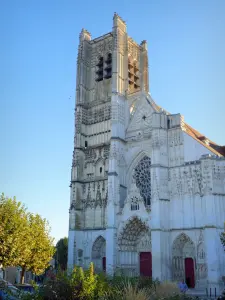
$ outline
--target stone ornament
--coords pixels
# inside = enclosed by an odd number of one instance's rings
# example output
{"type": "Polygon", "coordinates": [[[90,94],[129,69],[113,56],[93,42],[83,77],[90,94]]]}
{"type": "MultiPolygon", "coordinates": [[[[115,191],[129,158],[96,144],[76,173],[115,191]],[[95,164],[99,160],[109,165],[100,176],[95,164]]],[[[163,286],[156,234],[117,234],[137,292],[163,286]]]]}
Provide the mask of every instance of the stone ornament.
{"type": "Polygon", "coordinates": [[[104,237],[100,236],[94,241],[92,248],[92,259],[101,258],[105,256],[105,252],[106,242],[104,237]]]}
{"type": "Polygon", "coordinates": [[[173,280],[178,282],[184,279],[185,278],[185,274],[184,261],[186,257],[190,257],[194,259],[194,261],[196,260],[195,253],[195,247],[194,243],[190,238],[189,236],[184,233],[180,233],[174,241],[172,247],[172,268],[173,280]]]}
{"type": "Polygon", "coordinates": [[[139,190],[136,185],[135,175],[135,171],[133,170],[132,174],[132,178],[131,187],[129,189],[128,195],[125,201],[125,204],[129,204],[130,205],[130,209],[133,211],[139,210],[139,205],[140,203],[144,203],[144,201],[141,195],[140,194],[139,190]]]}
{"type": "Polygon", "coordinates": [[[140,240],[146,235],[150,235],[150,231],[148,226],[139,218],[139,217],[135,216],[128,220],[118,237],[118,244],[120,251],[137,251],[137,246],[140,240]]]}
{"type": "Polygon", "coordinates": [[[135,45],[131,40],[129,41],[128,42],[128,52],[132,58],[133,59],[137,60],[138,62],[140,58],[140,49],[138,45],[137,46],[135,42],[135,45]]]}

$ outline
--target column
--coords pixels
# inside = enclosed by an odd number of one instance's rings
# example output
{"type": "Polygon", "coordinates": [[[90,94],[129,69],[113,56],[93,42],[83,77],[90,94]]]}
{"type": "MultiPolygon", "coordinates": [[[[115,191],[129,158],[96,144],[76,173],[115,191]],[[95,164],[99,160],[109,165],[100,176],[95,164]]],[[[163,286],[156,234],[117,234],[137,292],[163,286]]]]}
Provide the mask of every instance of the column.
{"type": "Polygon", "coordinates": [[[116,190],[117,178],[116,172],[111,172],[110,174],[109,172],[108,183],[108,197],[107,214],[107,218],[106,239],[106,270],[107,274],[111,275],[115,274],[114,273],[116,262],[116,221],[115,217],[116,211],[116,207],[115,201],[117,197],[116,196],[116,190]]]}
{"type": "Polygon", "coordinates": [[[109,275],[113,275],[115,271],[116,263],[116,256],[115,241],[116,229],[112,227],[113,228],[109,228],[109,226],[106,230],[106,273],[109,275]]]}

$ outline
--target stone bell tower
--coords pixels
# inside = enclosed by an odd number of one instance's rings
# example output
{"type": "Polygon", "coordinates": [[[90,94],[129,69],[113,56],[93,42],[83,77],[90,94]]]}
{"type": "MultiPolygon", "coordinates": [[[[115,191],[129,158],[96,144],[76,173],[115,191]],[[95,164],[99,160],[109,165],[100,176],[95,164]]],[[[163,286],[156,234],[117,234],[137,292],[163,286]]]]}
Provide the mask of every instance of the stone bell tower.
{"type": "Polygon", "coordinates": [[[70,187],[71,191],[69,215],[69,251],[68,264],[70,269],[74,264],[86,267],[94,259],[92,252],[94,242],[100,235],[105,244],[105,253],[100,254],[106,258],[103,265],[98,260],[99,268],[106,268],[108,272],[112,272],[115,265],[116,248],[115,243],[117,222],[116,217],[119,204],[125,200],[127,188],[125,180],[125,169],[121,167],[125,153],[125,132],[129,117],[127,100],[130,95],[141,91],[148,92],[148,69],[147,44],[145,40],[139,45],[127,35],[126,23],[115,13],[113,19],[113,26],[112,31],[98,38],[91,39],[91,34],[83,28],[80,35],[77,62],[76,97],[75,120],[75,134],[70,187]]]}

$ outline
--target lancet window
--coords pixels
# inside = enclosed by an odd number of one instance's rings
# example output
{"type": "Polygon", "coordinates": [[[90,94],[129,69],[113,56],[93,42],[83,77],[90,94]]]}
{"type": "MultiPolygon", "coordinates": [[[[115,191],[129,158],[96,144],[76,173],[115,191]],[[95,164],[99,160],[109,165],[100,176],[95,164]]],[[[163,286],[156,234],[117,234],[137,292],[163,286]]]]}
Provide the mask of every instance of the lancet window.
{"type": "Polygon", "coordinates": [[[137,196],[133,196],[131,199],[131,211],[139,210],[139,198],[138,200],[137,196]]]}
{"type": "Polygon", "coordinates": [[[138,66],[137,61],[132,61],[130,57],[128,60],[128,78],[129,88],[130,92],[135,92],[140,88],[139,81],[139,70],[138,66]]]}
{"type": "Polygon", "coordinates": [[[107,59],[105,61],[105,65],[104,72],[105,70],[104,78],[106,78],[107,79],[112,77],[112,55],[110,52],[107,56],[107,59]]]}
{"type": "Polygon", "coordinates": [[[98,82],[103,80],[103,78],[108,79],[112,77],[112,54],[110,53],[108,53],[105,59],[104,59],[102,55],[98,60],[98,62],[96,66],[96,81],[98,81],[98,82]]]}
{"type": "Polygon", "coordinates": [[[131,211],[134,211],[139,210],[139,204],[137,203],[131,203],[131,211]]]}
{"type": "Polygon", "coordinates": [[[103,57],[100,57],[96,66],[96,76],[97,74],[96,78],[96,81],[102,81],[103,79],[103,63],[104,65],[103,57]]]}

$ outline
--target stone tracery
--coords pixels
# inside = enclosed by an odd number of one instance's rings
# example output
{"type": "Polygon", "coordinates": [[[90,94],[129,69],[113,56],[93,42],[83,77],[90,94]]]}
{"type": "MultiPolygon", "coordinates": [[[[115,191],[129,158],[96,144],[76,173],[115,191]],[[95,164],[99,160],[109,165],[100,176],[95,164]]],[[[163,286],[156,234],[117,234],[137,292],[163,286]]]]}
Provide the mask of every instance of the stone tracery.
{"type": "Polygon", "coordinates": [[[147,224],[140,219],[139,217],[135,216],[128,220],[128,221],[123,228],[118,238],[118,256],[117,267],[122,270],[124,275],[129,276],[135,276],[139,275],[139,263],[140,265],[139,254],[141,252],[151,252],[151,233],[149,228],[147,224]]]}
{"type": "Polygon", "coordinates": [[[102,260],[106,255],[106,241],[104,237],[100,236],[94,241],[92,248],[92,260],[97,270],[98,269],[102,269],[102,260]]]}
{"type": "Polygon", "coordinates": [[[123,251],[136,251],[136,248],[139,241],[145,234],[150,235],[150,231],[149,228],[139,217],[135,216],[127,222],[125,226],[119,236],[118,241],[119,249],[123,251]]]}
{"type": "Polygon", "coordinates": [[[173,243],[172,250],[172,262],[173,280],[177,281],[184,280],[185,276],[184,258],[188,257],[193,258],[195,261],[195,246],[192,240],[186,234],[182,233],[175,239],[173,243]]]}
{"type": "Polygon", "coordinates": [[[92,251],[92,258],[94,259],[99,258],[103,255],[104,257],[105,253],[105,247],[106,243],[105,239],[101,236],[99,236],[95,241],[93,244],[92,251]]]}
{"type": "Polygon", "coordinates": [[[135,175],[133,175],[136,181],[136,184],[140,191],[140,193],[144,200],[146,206],[150,206],[151,202],[151,160],[148,156],[144,156],[140,161],[135,169],[134,174],[135,175]]]}
{"type": "Polygon", "coordinates": [[[199,285],[204,285],[204,280],[206,280],[207,276],[207,272],[208,272],[206,260],[205,246],[204,242],[203,231],[201,230],[199,237],[197,248],[197,254],[196,269],[197,277],[199,285]]]}
{"type": "Polygon", "coordinates": [[[128,195],[126,199],[125,204],[129,203],[128,204],[130,207],[131,211],[139,210],[140,206],[141,205],[139,204],[144,202],[142,196],[140,194],[139,190],[136,185],[136,181],[134,175],[134,171],[133,169],[132,176],[132,181],[131,186],[130,186],[128,195]]]}

